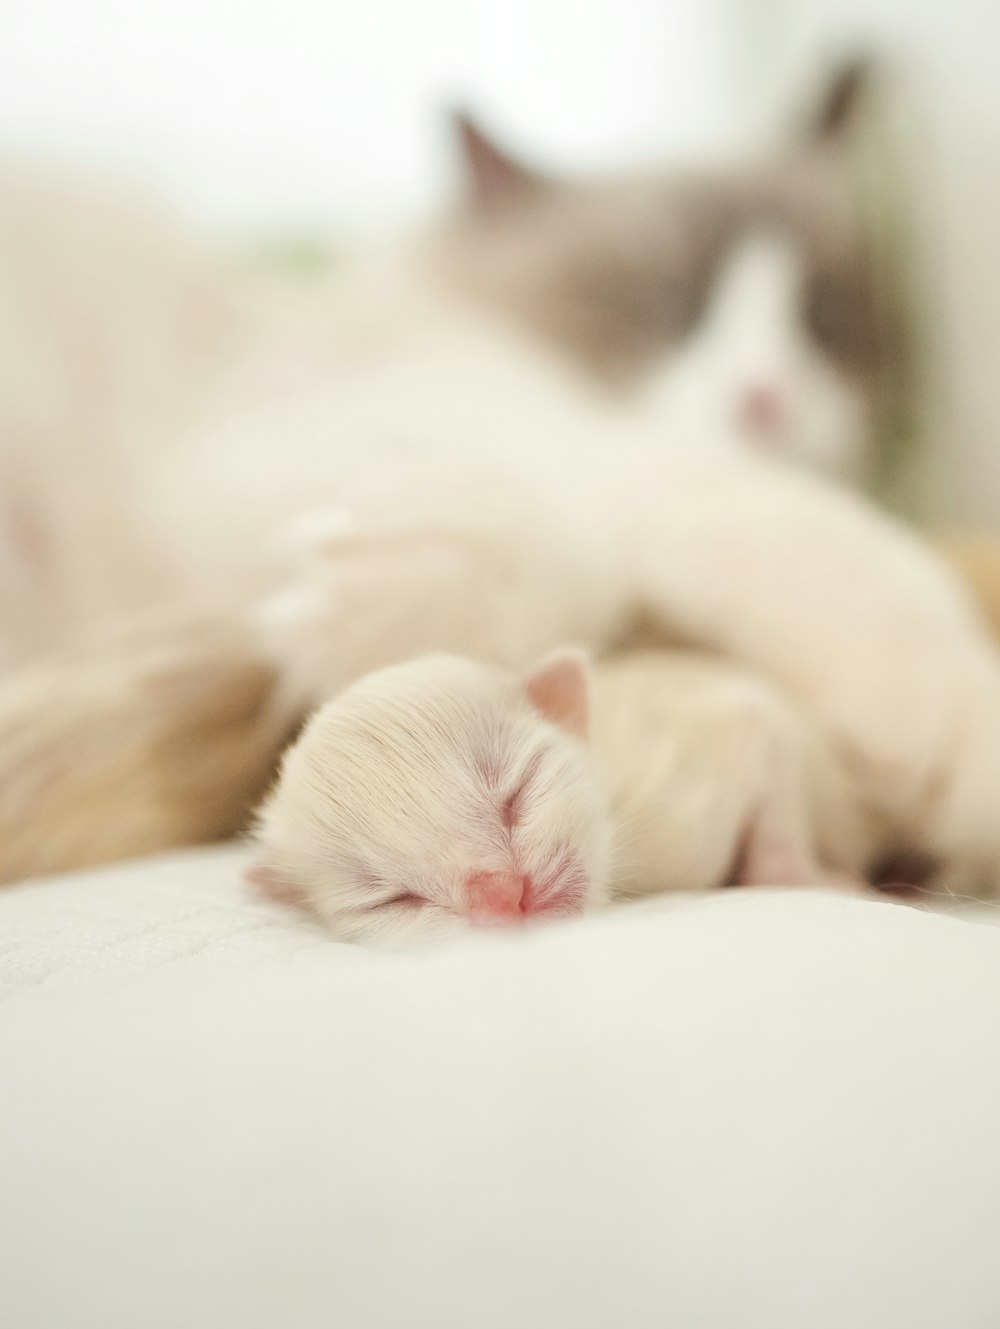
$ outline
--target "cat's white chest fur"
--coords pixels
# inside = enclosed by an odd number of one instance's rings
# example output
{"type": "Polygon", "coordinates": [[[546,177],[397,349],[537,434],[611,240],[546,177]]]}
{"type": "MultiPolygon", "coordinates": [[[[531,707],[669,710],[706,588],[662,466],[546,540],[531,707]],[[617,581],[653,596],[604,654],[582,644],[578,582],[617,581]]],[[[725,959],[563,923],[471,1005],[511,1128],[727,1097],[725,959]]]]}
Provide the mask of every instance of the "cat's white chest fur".
{"type": "Polygon", "coordinates": [[[693,331],[651,368],[638,390],[639,411],[648,416],[669,446],[702,454],[737,454],[756,451],[850,478],[862,472],[872,424],[868,399],[815,343],[805,325],[806,264],[792,236],[763,230],[746,235],[729,253],[712,283],[706,308],[693,331]]]}

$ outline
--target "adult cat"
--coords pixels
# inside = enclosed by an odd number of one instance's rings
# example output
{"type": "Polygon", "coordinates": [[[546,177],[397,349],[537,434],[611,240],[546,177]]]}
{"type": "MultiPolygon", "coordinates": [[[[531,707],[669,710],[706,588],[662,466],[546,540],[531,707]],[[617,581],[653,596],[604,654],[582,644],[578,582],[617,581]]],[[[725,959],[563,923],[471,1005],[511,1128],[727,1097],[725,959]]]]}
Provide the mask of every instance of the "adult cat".
{"type": "MultiPolygon", "coordinates": [[[[281,679],[268,748],[327,689],[402,655],[445,646],[520,662],[565,639],[614,640],[646,603],[667,632],[691,633],[684,613],[692,588],[647,586],[654,561],[678,555],[657,545],[674,517],[630,518],[653,495],[683,495],[681,472],[640,480],[624,461],[685,446],[696,452],[765,451],[850,473],[870,441],[867,374],[882,364],[862,231],[846,190],[839,144],[859,83],[852,73],[833,89],[810,142],[774,167],[688,178],[559,184],[515,167],[466,124],[475,206],[404,258],[332,293],[319,287],[287,303],[270,292],[247,313],[231,288],[211,286],[232,341],[197,360],[211,379],[184,427],[130,430],[111,447],[74,456],[87,540],[67,539],[43,487],[57,475],[63,427],[55,427],[44,474],[16,487],[17,503],[0,536],[21,623],[47,620],[46,644],[85,635],[136,604],[208,600],[220,635],[260,675],[281,679]],[[322,511],[305,566],[278,592],[283,571],[272,542],[296,538],[311,508],[334,507],[334,526],[345,505],[353,505],[371,539],[359,577],[345,571],[343,547],[333,560],[339,585],[331,599],[314,537],[331,525],[322,511]],[[686,367],[719,364],[756,347],[773,350],[796,386],[794,405],[783,385],[708,422],[660,408],[669,397],[714,406],[733,397],[686,367]],[[96,572],[77,579],[107,530],[126,532],[96,572]],[[402,512],[417,531],[416,548],[390,531],[402,512]],[[699,385],[676,393],[648,389],[667,380],[699,385]],[[331,674],[322,659],[334,640],[341,654],[331,674]],[[352,585],[362,613],[341,613],[352,585]],[[401,458],[415,458],[410,487],[401,458]]],[[[6,876],[184,840],[191,833],[159,791],[163,767],[195,754],[173,740],[217,691],[212,632],[202,637],[158,622],[149,644],[99,646],[90,666],[55,661],[11,683],[0,698],[8,741],[0,781],[0,820],[8,827],[6,876]],[[105,840],[106,812],[144,791],[146,801],[105,840]],[[170,699],[142,683],[163,671],[181,682],[170,699]],[[131,752],[150,778],[122,780],[124,751],[131,752]],[[88,787],[87,816],[69,792],[77,780],[88,787]],[[112,695],[101,682],[101,659],[120,684],[112,695]]],[[[771,568],[743,592],[766,619],[777,580],[771,568]]],[[[716,541],[731,513],[702,508],[705,538],[716,541]]],[[[27,448],[7,433],[3,464],[15,474],[27,448]]],[[[705,642],[739,654],[745,646],[706,634],[705,642]]],[[[5,643],[12,658],[32,652],[13,638],[5,643]]]]}
{"type": "Polygon", "coordinates": [[[899,345],[851,176],[848,143],[865,82],[861,67],[851,67],[826,90],[809,133],[771,159],[743,165],[562,182],[515,164],[466,120],[459,121],[468,185],[464,206],[428,233],[333,281],[260,280],[222,269],[187,239],[108,187],[9,167],[0,174],[0,340],[4,371],[0,383],[0,667],[100,634],[121,614],[165,600],[217,593],[224,599],[270,574],[260,546],[309,505],[336,496],[344,469],[442,450],[508,459],[516,449],[529,467],[554,437],[570,448],[616,451],[630,439],[699,453],[761,451],[859,480],[875,457],[879,414],[899,345]]]}

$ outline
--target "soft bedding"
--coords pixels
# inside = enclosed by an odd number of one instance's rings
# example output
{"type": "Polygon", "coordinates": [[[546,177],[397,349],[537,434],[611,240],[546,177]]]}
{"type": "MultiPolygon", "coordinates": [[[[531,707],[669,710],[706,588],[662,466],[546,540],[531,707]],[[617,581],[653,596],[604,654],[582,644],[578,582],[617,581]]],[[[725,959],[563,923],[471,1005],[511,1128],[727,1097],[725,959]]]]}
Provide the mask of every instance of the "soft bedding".
{"type": "Polygon", "coordinates": [[[333,943],[288,912],[244,897],[238,851],[212,849],[6,890],[0,901],[0,1322],[12,1329],[330,1329],[625,1329],[990,1329],[1000,1323],[1000,930],[881,903],[794,891],[733,891],[615,913],[518,937],[492,937],[415,956],[389,956],[333,943]]]}

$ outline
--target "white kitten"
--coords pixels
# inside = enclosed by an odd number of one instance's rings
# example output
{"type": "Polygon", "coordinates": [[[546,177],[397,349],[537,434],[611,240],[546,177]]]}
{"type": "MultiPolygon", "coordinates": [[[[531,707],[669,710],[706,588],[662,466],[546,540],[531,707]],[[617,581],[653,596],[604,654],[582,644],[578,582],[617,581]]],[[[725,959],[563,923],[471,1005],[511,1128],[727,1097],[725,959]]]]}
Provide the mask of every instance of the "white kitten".
{"type": "Polygon", "coordinates": [[[582,739],[586,708],[585,679],[579,659],[560,655],[519,681],[498,670],[455,657],[439,656],[382,671],[355,685],[319,711],[284,758],[280,780],[260,816],[261,863],[255,876],[275,895],[307,903],[333,932],[348,939],[399,942],[443,936],[469,925],[578,913],[607,899],[610,818],[582,739]]]}
{"type": "Polygon", "coordinates": [[[829,754],[777,692],[738,669],[702,658],[659,653],[633,656],[595,668],[591,748],[583,744],[590,708],[587,673],[581,655],[560,651],[519,681],[504,671],[452,656],[430,657],[373,674],[318,711],[284,759],[279,782],[259,816],[259,863],[251,876],[273,896],[305,905],[341,938],[393,944],[450,935],[478,923],[507,923],[583,912],[609,900],[731,884],[808,885],[860,881],[875,840],[829,754]]]}
{"type": "Polygon", "coordinates": [[[701,890],[725,885],[843,885],[863,879],[880,846],[876,820],[866,814],[848,780],[814,726],[776,688],[738,666],[690,652],[643,651],[598,662],[593,671],[592,749],[611,806],[615,830],[614,894],[628,899],[673,890],[701,890]]]}

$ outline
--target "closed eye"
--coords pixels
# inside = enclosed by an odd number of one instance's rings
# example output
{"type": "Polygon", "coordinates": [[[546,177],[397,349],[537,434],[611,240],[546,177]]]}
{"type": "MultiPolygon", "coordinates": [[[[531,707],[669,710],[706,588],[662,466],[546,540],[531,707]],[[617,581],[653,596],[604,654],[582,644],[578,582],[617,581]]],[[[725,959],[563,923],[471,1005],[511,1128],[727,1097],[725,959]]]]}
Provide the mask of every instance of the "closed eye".
{"type": "Polygon", "coordinates": [[[381,908],[398,905],[415,906],[422,906],[428,903],[426,899],[412,892],[404,891],[386,900],[381,901],[373,908],[381,908]]]}
{"type": "Polygon", "coordinates": [[[523,786],[507,797],[501,807],[501,820],[505,829],[510,830],[516,826],[520,815],[521,805],[523,798],[523,786]]]}
{"type": "MultiPolygon", "coordinates": [[[[411,891],[401,891],[395,895],[376,900],[364,908],[370,911],[374,911],[391,906],[398,905],[414,906],[428,903],[424,898],[411,891]]],[[[359,882],[366,891],[374,894],[386,890],[389,884],[378,874],[368,867],[358,866],[357,873],[359,882]]]]}
{"type": "Polygon", "coordinates": [[[517,824],[523,814],[524,803],[530,786],[537,775],[544,756],[543,752],[538,752],[531,760],[517,788],[507,796],[501,805],[500,811],[501,821],[505,829],[512,830],[517,824]]]}

